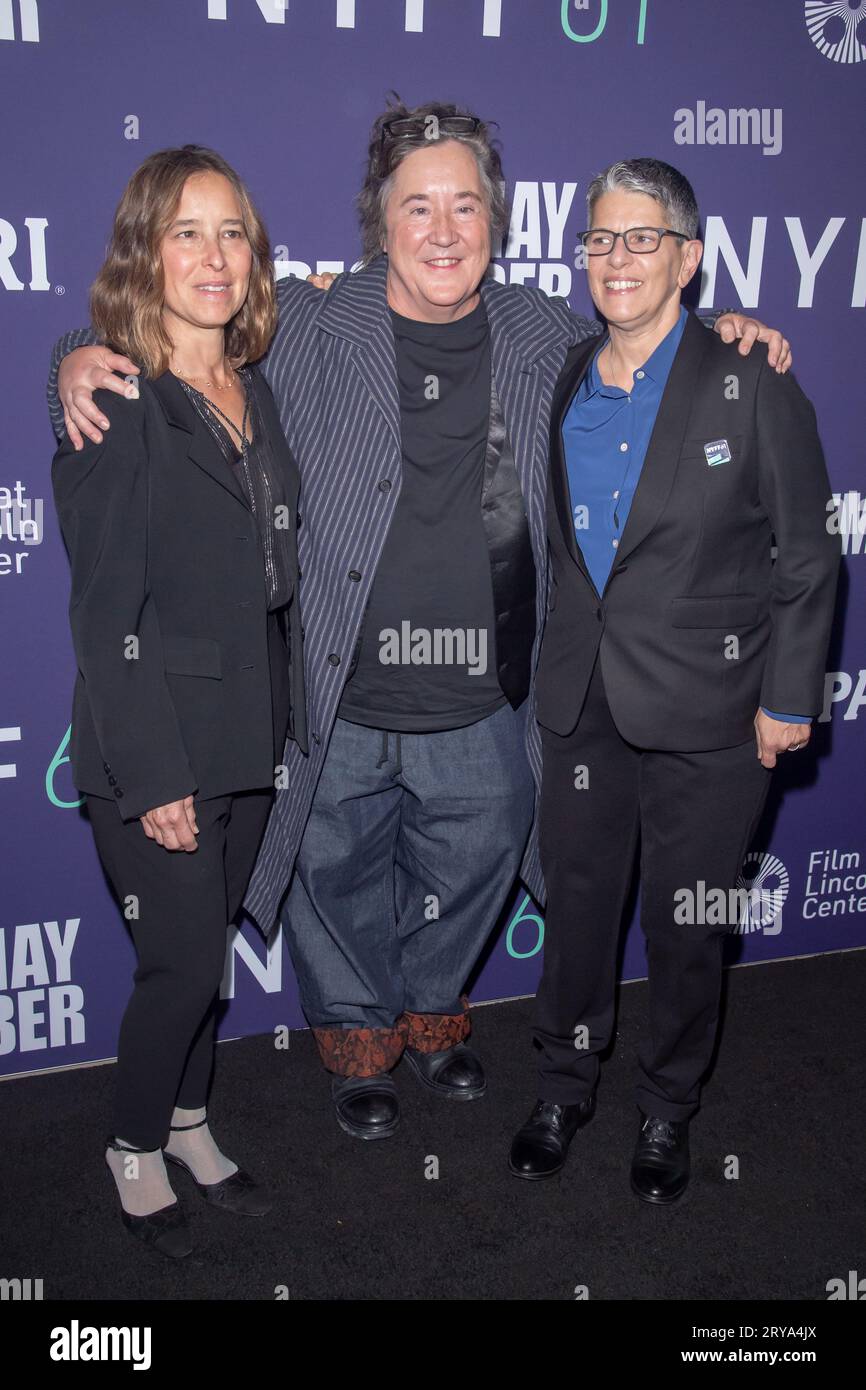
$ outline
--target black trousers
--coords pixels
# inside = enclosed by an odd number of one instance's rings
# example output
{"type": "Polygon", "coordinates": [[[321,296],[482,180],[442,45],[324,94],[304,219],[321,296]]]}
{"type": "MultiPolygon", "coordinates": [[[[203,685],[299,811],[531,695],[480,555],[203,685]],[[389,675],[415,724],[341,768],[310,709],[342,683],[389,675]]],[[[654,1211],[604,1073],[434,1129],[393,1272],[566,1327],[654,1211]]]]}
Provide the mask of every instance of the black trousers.
{"type": "MultiPolygon", "coordinates": [[[[134,895],[138,914],[128,917],[138,959],[133,991],[122,1020],[118,1049],[114,1134],[137,1147],[151,1151],[166,1144],[174,1105],[187,1109],[206,1106],[213,1066],[215,1013],[225,960],[227,928],[241,904],[274,796],[273,786],[195,801],[198,849],[193,852],[169,851],[147,837],[139,821],[121,822],[114,800],[88,795],[86,801],[99,856],[122,906],[134,895]]],[[[289,714],[289,691],[285,643],[276,617],[268,616],[276,760],[280,762],[289,714]]]]}
{"type": "Polygon", "coordinates": [[[613,722],[598,660],[577,727],[567,738],[542,729],[543,773],[540,818],[540,853],[548,891],[543,974],[537,995],[534,1036],[537,1058],[539,1098],[568,1105],[587,1097],[597,1082],[600,1053],[608,1046],[613,1032],[616,961],[619,936],[640,842],[641,925],[647,942],[650,1010],[649,1035],[640,1051],[637,1102],[642,1112],[673,1121],[686,1120],[698,1106],[701,1080],[709,1064],[718,1026],[722,946],[729,926],[676,920],[689,913],[684,888],[699,897],[698,881],[710,888],[732,889],[765,802],[770,774],[757,759],[755,741],[715,751],[682,753],[638,748],[623,739],[613,722]]]}

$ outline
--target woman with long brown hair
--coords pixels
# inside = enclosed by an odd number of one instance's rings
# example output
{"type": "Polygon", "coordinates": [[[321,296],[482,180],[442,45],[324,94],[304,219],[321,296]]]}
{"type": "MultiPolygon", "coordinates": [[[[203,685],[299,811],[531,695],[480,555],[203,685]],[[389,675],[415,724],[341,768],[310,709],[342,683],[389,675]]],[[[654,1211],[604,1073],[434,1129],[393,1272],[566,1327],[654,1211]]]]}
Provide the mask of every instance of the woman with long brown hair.
{"type": "Polygon", "coordinates": [[[105,345],[140,364],[140,384],[122,396],[106,389],[96,393],[111,430],[77,454],[67,438],[51,467],[55,500],[71,564],[70,622],[79,670],[74,697],[70,758],[101,858],[135,942],[139,965],[119,1038],[115,1127],[105,1149],[128,1231],[172,1257],[190,1253],[189,1229],[169,1181],[165,1159],[187,1170],[205,1199],[227,1210],[256,1217],[271,1207],[260,1185],[221,1152],[207,1122],[216,1005],[225,956],[227,927],[240,905],[268,815],[287,734],[306,752],[296,540],[298,477],[270,392],[253,362],[264,353],[276,324],[274,278],[265,228],[236,172],[214,151],[188,146],[151,155],[132,176],[118,207],[107,257],[91,291],[92,320],[105,345]]]}

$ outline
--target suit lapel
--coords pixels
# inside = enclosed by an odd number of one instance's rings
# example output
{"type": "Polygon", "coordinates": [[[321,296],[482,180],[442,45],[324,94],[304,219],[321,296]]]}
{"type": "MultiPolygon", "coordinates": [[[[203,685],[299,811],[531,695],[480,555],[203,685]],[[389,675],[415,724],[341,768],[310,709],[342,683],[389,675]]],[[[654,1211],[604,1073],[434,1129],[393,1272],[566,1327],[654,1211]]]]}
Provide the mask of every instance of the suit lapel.
{"type": "Polygon", "coordinates": [[[537,424],[540,416],[544,386],[543,371],[539,359],[568,343],[563,328],[528,297],[517,294],[491,277],[481,282],[480,291],[490,327],[492,371],[526,508],[535,560],[540,574],[546,573],[546,557],[544,507],[544,491],[538,487],[537,424]]]}
{"type": "Polygon", "coordinates": [[[386,314],[373,331],[366,343],[359,345],[352,357],[353,363],[371,397],[382,414],[398,448],[401,449],[400,416],[395,345],[390,318],[386,314]]]}
{"type": "Polygon", "coordinates": [[[497,331],[491,321],[490,330],[492,375],[508,433],[524,498],[530,497],[533,466],[533,440],[524,438],[519,421],[537,419],[539,405],[540,381],[536,367],[515,344],[511,338],[497,331]]]}
{"type": "Polygon", "coordinates": [[[249,504],[233,472],[208,428],[187,397],[180,383],[169,371],[151,382],[169,425],[186,435],[187,455],[193,462],[240,501],[248,511],[249,504]]]}
{"type": "Polygon", "coordinates": [[[605,338],[598,336],[580,343],[570,350],[555,388],[551,414],[550,449],[550,491],[557,519],[570,554],[590,584],[592,583],[582,551],[577,541],[574,524],[563,437],[563,425],[574,398],[590,366],[593,356],[605,338]]]}
{"type": "Polygon", "coordinates": [[[709,341],[705,335],[706,331],[693,314],[689,312],[681,341],[674,359],[661,401],[630,511],[618,550],[617,563],[621,563],[646,537],[659,519],[672,488],[704,355],[709,341]]]}
{"type": "Polygon", "coordinates": [[[361,273],[345,275],[338,287],[327,292],[327,301],[318,320],[320,329],[350,342],[353,346],[351,361],[371,398],[383,416],[397,447],[401,452],[400,411],[395,346],[387,299],[387,257],[382,255],[361,273]]]}

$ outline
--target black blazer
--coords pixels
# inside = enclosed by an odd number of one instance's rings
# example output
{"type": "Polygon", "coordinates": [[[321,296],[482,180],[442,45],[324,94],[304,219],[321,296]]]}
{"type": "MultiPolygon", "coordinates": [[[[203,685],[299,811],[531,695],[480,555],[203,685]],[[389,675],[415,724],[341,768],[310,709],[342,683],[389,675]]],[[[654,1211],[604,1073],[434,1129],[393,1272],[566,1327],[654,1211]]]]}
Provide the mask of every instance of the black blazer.
{"type": "Polygon", "coordinates": [[[759,345],[745,358],[690,313],[673,363],[615,562],[601,596],[592,585],[574,532],[562,433],[564,418],[602,337],[580,344],[569,352],[556,388],[552,411],[548,519],[553,581],[537,682],[537,720],[561,736],[575,728],[599,648],[605,689],[612,714],[621,735],[638,746],[681,751],[709,750],[748,741],[759,704],[781,713],[815,715],[822,707],[824,668],[832,620],[840,547],[826,527],[830,489],[813,408],[791,375],[776,375],[759,345]],[[704,446],[725,439],[731,460],[710,467],[704,446]],[[779,551],[775,563],[770,559],[773,535],[779,551]]]}
{"type": "MultiPolygon", "coordinates": [[[[71,563],[70,625],[79,669],[74,691],[70,755],[75,784],[83,792],[115,798],[122,820],[133,820],[150,809],[195,793],[200,799],[274,784],[274,765],[282,762],[283,748],[274,749],[264,559],[251,509],[217,443],[173,375],[167,373],[153,381],[141,380],[138,401],[102,390],[93,398],[112,424],[100,446],[88,442],[78,455],[66,438],[53,458],[52,478],[56,507],[71,563]]],[[[290,610],[291,735],[306,753],[301,627],[297,591],[296,525],[299,478],[269,389],[257,369],[252,369],[253,387],[276,463],[284,469],[294,590],[290,610]]]]}

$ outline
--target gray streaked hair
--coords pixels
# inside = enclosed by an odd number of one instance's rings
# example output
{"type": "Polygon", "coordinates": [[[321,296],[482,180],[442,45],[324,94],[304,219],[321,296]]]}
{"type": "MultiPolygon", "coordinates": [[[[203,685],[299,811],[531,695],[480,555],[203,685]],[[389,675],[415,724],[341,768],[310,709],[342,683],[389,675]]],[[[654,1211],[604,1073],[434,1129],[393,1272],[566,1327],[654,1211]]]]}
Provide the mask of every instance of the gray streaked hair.
{"type": "MultiPolygon", "coordinates": [[[[456,105],[432,102],[409,109],[395,93],[390,93],[388,106],[376,119],[371,130],[365,179],[357,199],[362,241],[362,264],[367,265],[381,253],[385,239],[387,203],[393,187],[395,171],[407,156],[419,149],[430,147],[430,137],[422,133],[391,138],[383,132],[387,122],[402,119],[425,120],[432,117],[438,120],[454,116],[473,116],[470,112],[456,105]]],[[[489,217],[492,248],[506,232],[509,216],[501,159],[491,134],[490,125],[479,120],[478,127],[473,133],[443,133],[439,142],[455,141],[467,147],[475,158],[489,217]]]]}
{"type": "Polygon", "coordinates": [[[600,197],[606,193],[621,190],[647,195],[661,204],[673,231],[681,232],[690,239],[697,238],[699,226],[699,211],[693,189],[684,175],[665,162],[650,158],[637,158],[613,163],[595,177],[587,189],[587,227],[591,226],[594,206],[600,197]]]}

